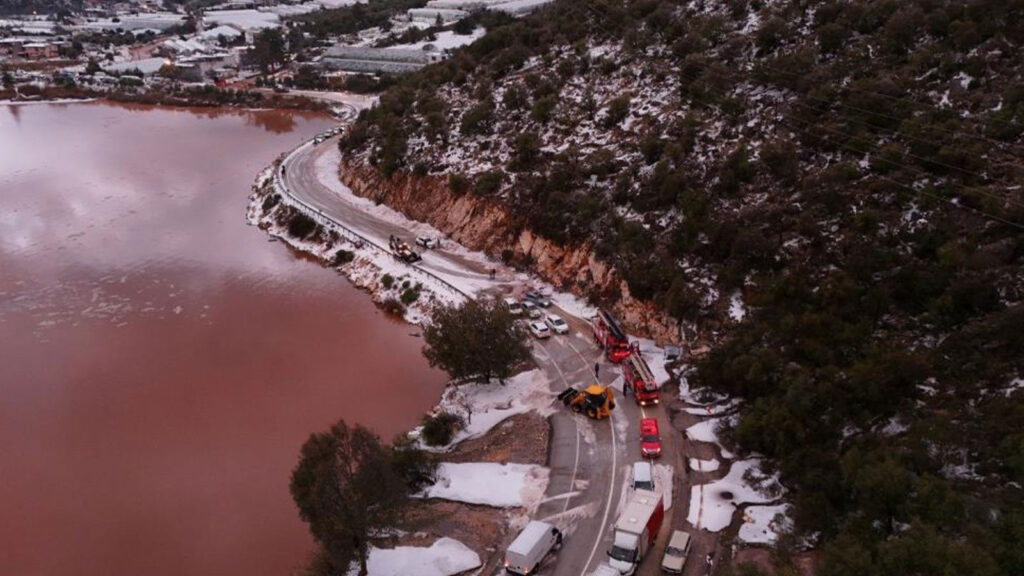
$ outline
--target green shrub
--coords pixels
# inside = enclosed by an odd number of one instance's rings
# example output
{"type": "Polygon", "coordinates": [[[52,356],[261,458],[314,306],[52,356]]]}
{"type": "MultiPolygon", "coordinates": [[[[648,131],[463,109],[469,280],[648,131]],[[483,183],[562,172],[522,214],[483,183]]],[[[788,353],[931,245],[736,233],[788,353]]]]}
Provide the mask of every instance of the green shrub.
{"type": "Polygon", "coordinates": [[[493,101],[488,99],[473,107],[464,114],[460,126],[460,131],[464,134],[484,135],[490,132],[493,119],[493,114],[494,106],[493,101]]]}
{"type": "Polygon", "coordinates": [[[451,442],[456,432],[464,426],[464,422],[462,417],[448,412],[441,412],[435,415],[428,415],[423,418],[422,425],[421,437],[426,445],[431,446],[445,446],[451,442]]]}
{"type": "Polygon", "coordinates": [[[280,197],[275,193],[267,196],[264,200],[262,204],[262,209],[265,213],[276,206],[280,202],[280,197]]]}
{"type": "Polygon", "coordinates": [[[354,256],[355,256],[353,252],[342,249],[339,249],[335,254],[333,258],[333,266],[340,266],[348,263],[354,260],[354,256]]]}
{"type": "Polygon", "coordinates": [[[400,297],[401,302],[405,305],[410,305],[418,299],[420,295],[420,290],[410,287],[404,289],[400,297]]]}
{"type": "Polygon", "coordinates": [[[499,171],[490,171],[479,174],[476,179],[474,187],[474,193],[481,196],[486,196],[494,194],[500,190],[503,179],[503,173],[499,171]]]}
{"type": "Polygon", "coordinates": [[[531,110],[531,117],[536,121],[540,123],[547,123],[550,119],[554,110],[558,103],[557,98],[553,95],[546,95],[536,100],[531,110]]]}
{"type": "Polygon", "coordinates": [[[386,273],[381,277],[381,281],[382,285],[385,289],[391,289],[394,284],[395,279],[391,275],[386,273]]]}
{"type": "Polygon", "coordinates": [[[629,96],[618,96],[609,103],[607,115],[604,120],[604,127],[610,128],[619,124],[625,119],[629,112],[630,100],[629,96]]]}
{"type": "Polygon", "coordinates": [[[288,232],[290,236],[300,239],[305,239],[318,232],[319,226],[313,219],[301,212],[295,212],[288,224],[288,232]]]}
{"type": "Polygon", "coordinates": [[[388,297],[380,303],[380,307],[388,314],[398,317],[404,316],[405,308],[402,303],[393,297],[388,297]]]}

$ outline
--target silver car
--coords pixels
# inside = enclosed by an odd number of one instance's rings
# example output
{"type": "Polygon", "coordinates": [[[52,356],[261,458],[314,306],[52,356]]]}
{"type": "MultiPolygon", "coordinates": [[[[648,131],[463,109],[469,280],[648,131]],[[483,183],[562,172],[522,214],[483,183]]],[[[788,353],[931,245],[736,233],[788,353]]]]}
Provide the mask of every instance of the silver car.
{"type": "Polygon", "coordinates": [[[664,554],[661,567],[664,572],[679,574],[683,572],[690,548],[690,534],[681,530],[675,530],[672,535],[664,554]]]}

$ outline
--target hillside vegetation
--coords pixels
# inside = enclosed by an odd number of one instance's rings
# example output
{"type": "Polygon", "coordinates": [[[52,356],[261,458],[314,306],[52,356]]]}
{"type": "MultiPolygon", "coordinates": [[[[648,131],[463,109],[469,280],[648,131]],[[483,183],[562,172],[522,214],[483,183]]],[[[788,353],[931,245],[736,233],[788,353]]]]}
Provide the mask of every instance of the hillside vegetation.
{"type": "Polygon", "coordinates": [[[487,35],[452,58],[406,78],[382,95],[380,107],[364,114],[342,143],[343,151],[375,165],[385,176],[399,171],[446,176],[453,191],[501,202],[521,219],[515,224],[564,245],[587,245],[626,280],[630,291],[717,343],[697,364],[689,382],[745,399],[729,434],[739,449],[771,457],[795,503],[796,532],[781,547],[809,544],[822,548],[822,575],[904,574],[1015,575],[1024,573],[1024,281],[1024,83],[1023,79],[1024,0],[995,1],[635,1],[557,2],[527,17],[490,28],[487,35]],[[727,318],[729,301],[742,297],[749,311],[740,323],[727,318]]]}

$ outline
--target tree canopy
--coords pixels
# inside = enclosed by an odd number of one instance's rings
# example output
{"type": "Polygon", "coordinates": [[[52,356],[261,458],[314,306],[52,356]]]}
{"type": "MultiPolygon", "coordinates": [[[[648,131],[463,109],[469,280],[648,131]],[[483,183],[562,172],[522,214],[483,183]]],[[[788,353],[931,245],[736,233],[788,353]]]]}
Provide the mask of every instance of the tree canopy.
{"type": "Polygon", "coordinates": [[[359,425],[351,427],[341,420],[325,432],[312,434],[301,448],[300,461],[291,474],[290,491],[300,513],[321,549],[314,561],[324,572],[345,574],[354,562],[359,562],[361,575],[365,575],[370,538],[399,523],[412,484],[419,483],[423,476],[412,470],[429,470],[428,460],[408,445],[393,450],[383,445],[373,432],[359,425]]]}
{"type": "Polygon", "coordinates": [[[468,300],[462,306],[443,306],[436,310],[430,322],[424,329],[424,338],[427,344],[424,354],[431,366],[443,368],[456,380],[474,378],[484,380],[494,377],[503,380],[511,376],[516,366],[530,358],[525,331],[515,323],[515,318],[503,303],[490,299],[468,300]]]}

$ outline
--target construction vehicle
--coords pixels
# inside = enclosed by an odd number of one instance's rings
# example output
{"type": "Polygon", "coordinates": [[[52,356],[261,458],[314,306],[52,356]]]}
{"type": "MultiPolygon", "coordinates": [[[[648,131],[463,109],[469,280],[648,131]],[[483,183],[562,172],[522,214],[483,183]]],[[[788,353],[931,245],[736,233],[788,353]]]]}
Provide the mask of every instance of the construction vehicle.
{"type": "Polygon", "coordinates": [[[630,344],[628,338],[617,322],[610,314],[603,310],[599,310],[597,315],[590,320],[595,340],[599,347],[604,349],[606,358],[610,361],[617,364],[630,355],[633,348],[630,344]]]}
{"type": "Polygon", "coordinates": [[[658,384],[645,360],[638,349],[633,349],[631,353],[622,364],[625,383],[631,387],[636,402],[639,406],[656,405],[660,403],[660,397],[658,389],[658,384]]]}
{"type": "Polygon", "coordinates": [[[558,395],[558,399],[566,406],[576,413],[582,413],[592,419],[600,420],[606,418],[615,407],[615,403],[611,389],[596,384],[592,384],[583,390],[569,388],[563,391],[558,395]]]}
{"type": "Polygon", "coordinates": [[[408,244],[397,237],[392,235],[393,236],[389,236],[389,247],[393,255],[397,258],[407,263],[415,263],[423,258],[408,245],[408,244]]]}
{"type": "Polygon", "coordinates": [[[614,526],[612,549],[608,551],[609,564],[625,576],[633,575],[646,554],[653,546],[664,519],[664,507],[661,495],[645,490],[635,490],[614,526]]]}

